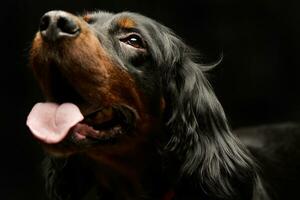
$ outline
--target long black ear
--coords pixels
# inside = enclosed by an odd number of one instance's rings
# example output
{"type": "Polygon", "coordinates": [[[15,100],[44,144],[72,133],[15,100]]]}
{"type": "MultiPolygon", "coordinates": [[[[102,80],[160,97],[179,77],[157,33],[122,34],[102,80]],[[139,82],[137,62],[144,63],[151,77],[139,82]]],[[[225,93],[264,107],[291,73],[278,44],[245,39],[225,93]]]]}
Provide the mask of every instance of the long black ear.
{"type": "Polygon", "coordinates": [[[166,128],[169,135],[169,139],[165,147],[166,153],[177,159],[179,175],[181,180],[185,180],[190,190],[194,187],[195,190],[201,191],[207,196],[214,199],[247,199],[252,196],[253,187],[256,180],[256,167],[248,152],[236,137],[232,134],[228,124],[222,107],[211,88],[211,87],[203,72],[208,68],[194,61],[194,54],[192,50],[173,34],[169,32],[165,34],[162,38],[169,42],[164,42],[164,53],[167,54],[164,66],[161,66],[164,75],[162,82],[164,86],[164,94],[167,106],[166,111],[166,128]]]}

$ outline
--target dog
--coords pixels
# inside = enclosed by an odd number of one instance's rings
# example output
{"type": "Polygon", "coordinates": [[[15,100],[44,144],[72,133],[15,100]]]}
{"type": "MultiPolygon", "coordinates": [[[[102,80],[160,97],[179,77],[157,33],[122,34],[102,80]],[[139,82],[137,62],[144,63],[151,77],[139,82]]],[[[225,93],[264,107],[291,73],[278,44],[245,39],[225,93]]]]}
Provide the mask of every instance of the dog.
{"type": "Polygon", "coordinates": [[[48,154],[44,163],[45,167],[46,190],[50,200],[81,200],[94,188],[98,196],[92,199],[111,200],[200,200],[219,200],[223,199],[238,200],[266,200],[271,199],[260,174],[259,166],[247,147],[232,133],[221,105],[214,93],[205,75],[211,67],[197,62],[197,53],[185,43],[168,28],[152,19],[136,13],[124,12],[116,14],[99,11],[78,16],[62,11],[50,11],[42,16],[39,29],[33,41],[29,60],[30,66],[47,102],[36,104],[28,115],[27,124],[34,138],[40,142],[48,154]]]}

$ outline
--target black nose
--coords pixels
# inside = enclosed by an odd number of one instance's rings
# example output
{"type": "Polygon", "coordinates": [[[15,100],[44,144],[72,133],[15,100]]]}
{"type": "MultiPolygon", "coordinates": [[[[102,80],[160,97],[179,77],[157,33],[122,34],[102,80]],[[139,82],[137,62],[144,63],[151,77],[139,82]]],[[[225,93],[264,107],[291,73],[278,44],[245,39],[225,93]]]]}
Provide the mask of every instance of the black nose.
{"type": "Polygon", "coordinates": [[[70,38],[75,37],[80,33],[80,29],[75,20],[75,17],[68,13],[63,11],[50,11],[43,15],[40,22],[40,32],[42,36],[45,40],[54,42],[55,41],[61,38],[70,38]]]}

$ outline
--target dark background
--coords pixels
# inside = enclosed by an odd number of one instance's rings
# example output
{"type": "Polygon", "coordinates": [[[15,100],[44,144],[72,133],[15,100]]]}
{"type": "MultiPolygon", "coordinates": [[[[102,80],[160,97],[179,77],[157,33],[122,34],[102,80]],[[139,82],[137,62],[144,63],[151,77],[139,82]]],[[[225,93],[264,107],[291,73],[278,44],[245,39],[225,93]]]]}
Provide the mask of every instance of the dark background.
{"type": "Polygon", "coordinates": [[[84,11],[100,9],[115,12],[126,10],[138,12],[153,18],[170,27],[190,45],[201,52],[205,61],[210,62],[217,59],[223,53],[224,58],[222,63],[210,73],[210,80],[220,100],[224,107],[232,127],[236,128],[245,126],[299,120],[300,116],[300,96],[299,83],[300,61],[299,57],[300,39],[300,2],[289,0],[199,0],[195,1],[185,0],[162,1],[156,0],[149,1],[133,0],[68,0],[35,1],[23,0],[11,0],[1,2],[1,48],[0,103],[1,107],[0,123],[1,127],[0,162],[0,199],[9,200],[29,199],[38,200],[44,199],[43,190],[43,184],[40,173],[40,163],[43,155],[42,150],[36,142],[32,140],[25,124],[27,114],[35,103],[42,100],[41,94],[27,65],[27,53],[34,35],[38,28],[39,20],[43,13],[53,9],[60,9],[76,13],[84,11]]]}

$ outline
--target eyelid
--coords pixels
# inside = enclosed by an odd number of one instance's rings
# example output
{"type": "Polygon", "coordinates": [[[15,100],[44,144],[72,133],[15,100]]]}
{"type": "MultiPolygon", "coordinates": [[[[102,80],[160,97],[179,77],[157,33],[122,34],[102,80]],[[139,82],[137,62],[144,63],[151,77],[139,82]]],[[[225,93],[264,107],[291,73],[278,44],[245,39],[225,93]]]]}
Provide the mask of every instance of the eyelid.
{"type": "Polygon", "coordinates": [[[142,37],[139,33],[135,32],[129,32],[131,33],[127,33],[125,34],[120,36],[119,39],[120,40],[125,39],[131,36],[135,36],[134,35],[139,37],[140,38],[144,41],[142,37]]]}

